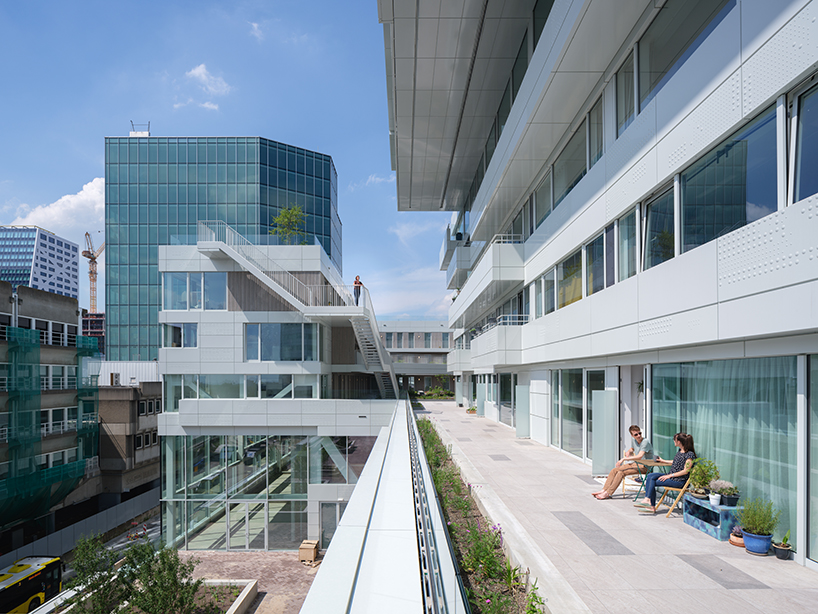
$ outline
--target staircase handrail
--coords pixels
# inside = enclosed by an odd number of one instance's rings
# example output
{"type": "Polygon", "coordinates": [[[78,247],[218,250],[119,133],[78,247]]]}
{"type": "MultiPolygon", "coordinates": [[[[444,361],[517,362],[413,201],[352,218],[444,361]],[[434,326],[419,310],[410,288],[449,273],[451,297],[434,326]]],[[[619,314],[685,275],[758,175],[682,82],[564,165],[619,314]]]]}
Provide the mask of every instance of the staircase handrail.
{"type": "Polygon", "coordinates": [[[266,275],[303,304],[308,306],[312,304],[312,293],[310,288],[268,256],[264,251],[236,231],[225,222],[208,220],[198,222],[198,232],[197,241],[202,242],[222,242],[233,249],[257,267],[266,275]]]}

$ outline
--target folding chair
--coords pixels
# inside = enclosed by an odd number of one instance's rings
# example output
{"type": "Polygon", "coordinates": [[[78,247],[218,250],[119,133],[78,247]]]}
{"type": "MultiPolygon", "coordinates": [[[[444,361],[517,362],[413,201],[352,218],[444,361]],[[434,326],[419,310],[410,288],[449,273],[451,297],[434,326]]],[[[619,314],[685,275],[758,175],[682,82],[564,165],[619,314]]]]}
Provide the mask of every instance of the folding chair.
{"type": "MultiPolygon", "coordinates": [[[[662,495],[656,505],[656,510],[662,504],[669,492],[675,492],[679,494],[672,503],[668,503],[669,507],[669,510],[665,517],[669,517],[676,507],[682,500],[683,496],[688,489],[691,476],[689,472],[688,478],[683,487],[682,488],[667,486],[661,486],[661,482],[657,483],[657,486],[663,489],[662,495]]],[[[670,501],[672,496],[667,499],[670,501]]]]}

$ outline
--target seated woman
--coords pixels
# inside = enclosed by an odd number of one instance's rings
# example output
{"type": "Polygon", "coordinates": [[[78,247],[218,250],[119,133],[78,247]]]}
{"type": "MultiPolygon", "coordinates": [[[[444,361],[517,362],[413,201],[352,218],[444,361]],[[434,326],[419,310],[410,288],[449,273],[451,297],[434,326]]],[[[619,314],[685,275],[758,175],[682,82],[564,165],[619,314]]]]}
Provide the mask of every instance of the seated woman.
{"type": "MultiPolygon", "coordinates": [[[[696,455],[694,447],[693,436],[681,432],[674,435],[674,443],[679,449],[672,462],[669,474],[655,473],[647,474],[644,482],[646,498],[634,504],[645,512],[656,512],[656,491],[657,485],[677,488],[681,488],[685,485],[689,473],[692,468],[696,455]]],[[[657,461],[662,462],[661,458],[657,456],[657,461]]]]}

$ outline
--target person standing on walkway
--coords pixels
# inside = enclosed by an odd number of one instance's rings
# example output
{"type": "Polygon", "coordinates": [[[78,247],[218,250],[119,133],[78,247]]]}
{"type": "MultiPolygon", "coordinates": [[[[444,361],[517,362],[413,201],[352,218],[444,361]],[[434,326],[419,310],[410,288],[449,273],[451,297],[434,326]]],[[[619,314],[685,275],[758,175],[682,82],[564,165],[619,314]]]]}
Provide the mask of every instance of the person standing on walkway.
{"type": "Polygon", "coordinates": [[[591,494],[597,499],[602,500],[611,498],[625,477],[646,471],[645,467],[639,467],[631,461],[646,459],[653,459],[654,455],[652,444],[643,435],[641,429],[638,425],[630,425],[629,430],[632,437],[631,447],[623,451],[623,457],[617,461],[614,468],[609,473],[602,490],[591,494]]]}
{"type": "Polygon", "coordinates": [[[363,284],[360,279],[360,276],[356,276],[354,282],[354,295],[355,305],[358,306],[359,302],[360,295],[363,284]]]}
{"type": "MultiPolygon", "coordinates": [[[[645,485],[646,499],[634,504],[643,512],[656,512],[656,486],[665,486],[683,489],[696,458],[693,439],[692,435],[680,432],[674,436],[674,443],[679,449],[671,464],[670,473],[665,474],[659,473],[648,474],[645,479],[645,485]]],[[[668,463],[657,456],[657,462],[668,463]]]]}

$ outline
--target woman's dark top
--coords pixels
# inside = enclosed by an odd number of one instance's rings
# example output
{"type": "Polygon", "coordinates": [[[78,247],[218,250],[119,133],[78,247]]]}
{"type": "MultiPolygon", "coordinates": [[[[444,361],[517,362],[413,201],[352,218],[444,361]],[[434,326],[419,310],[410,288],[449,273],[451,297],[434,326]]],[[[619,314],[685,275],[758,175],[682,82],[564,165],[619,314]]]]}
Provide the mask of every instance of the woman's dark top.
{"type": "Polygon", "coordinates": [[[671,469],[671,473],[675,473],[683,471],[685,464],[687,460],[696,460],[696,454],[691,451],[682,453],[684,452],[678,451],[672,462],[671,469]]]}

